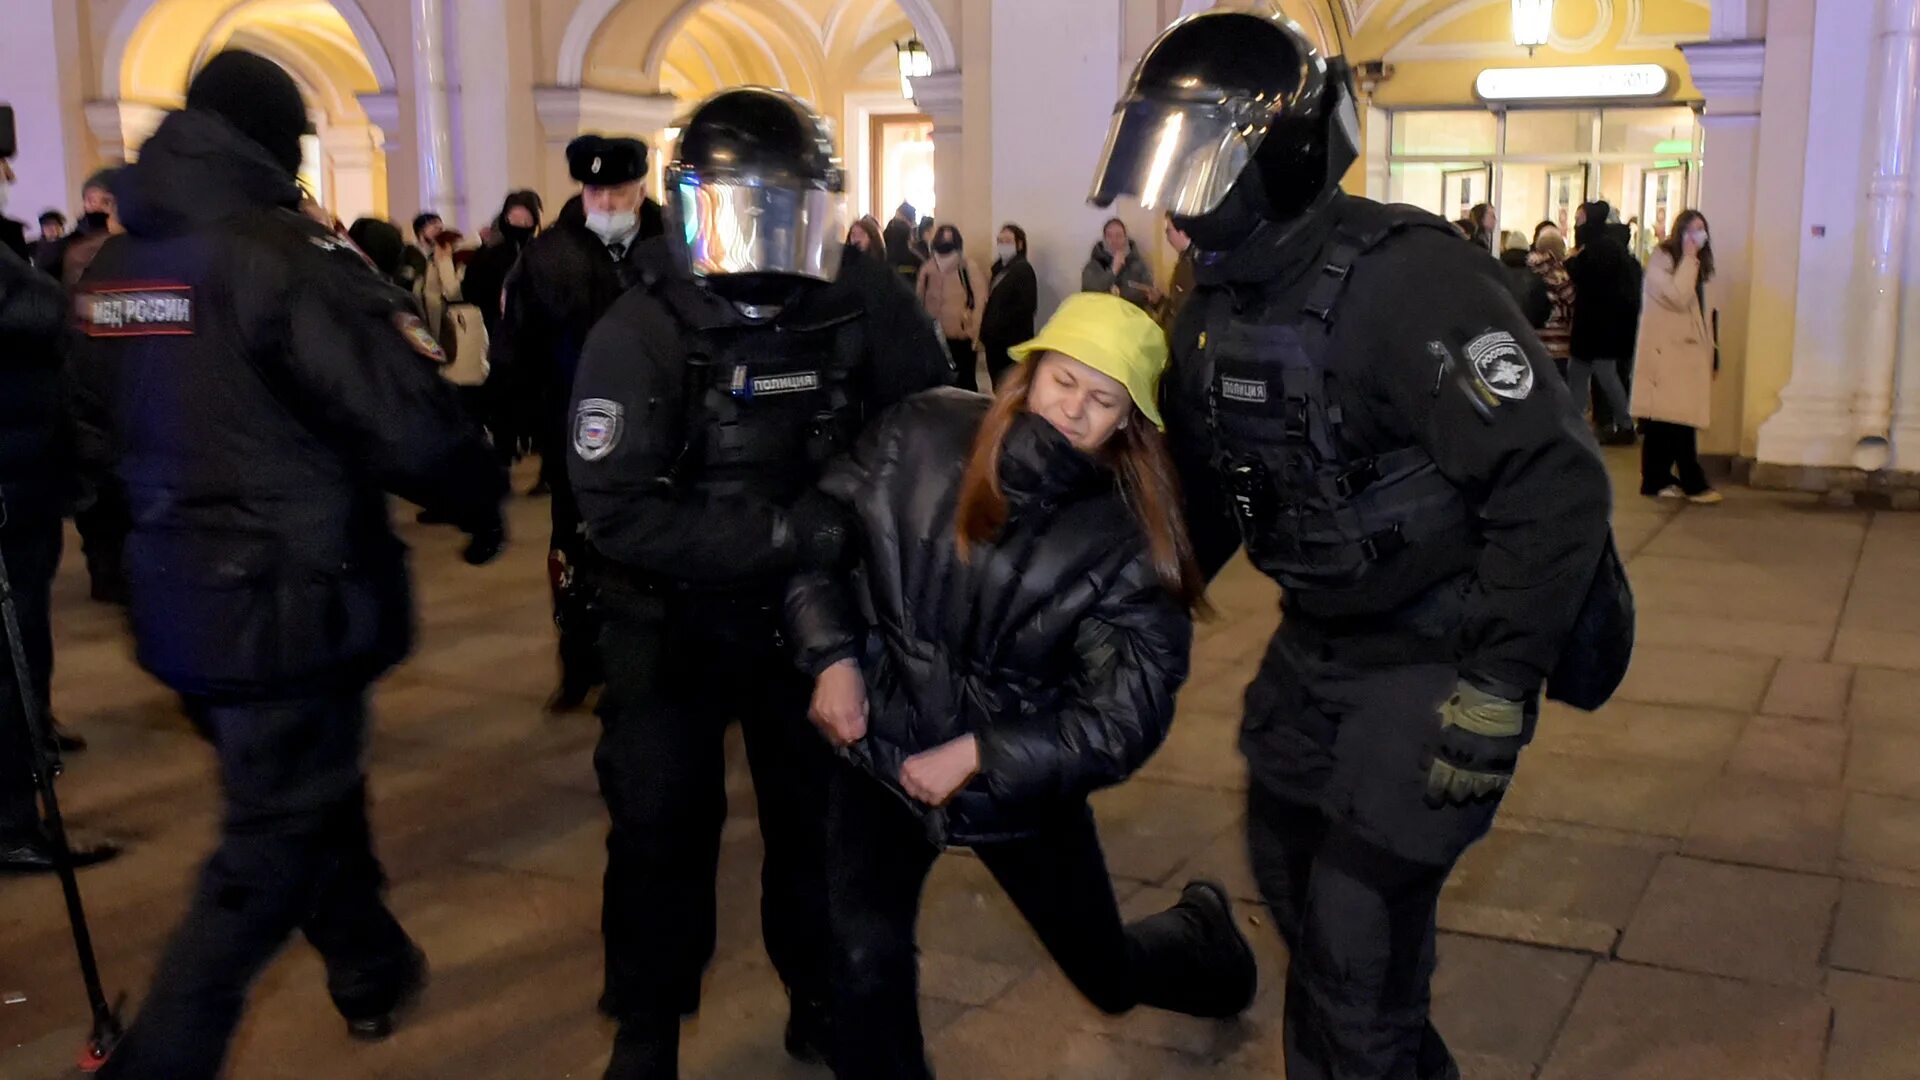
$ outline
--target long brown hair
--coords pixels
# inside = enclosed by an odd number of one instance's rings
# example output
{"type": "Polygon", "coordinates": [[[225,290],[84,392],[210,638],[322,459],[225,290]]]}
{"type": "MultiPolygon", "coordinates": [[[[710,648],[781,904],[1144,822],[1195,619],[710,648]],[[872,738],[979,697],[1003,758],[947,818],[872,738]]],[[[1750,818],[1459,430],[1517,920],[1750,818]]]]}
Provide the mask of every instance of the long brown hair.
{"type": "MultiPolygon", "coordinates": [[[[1135,515],[1147,539],[1152,564],[1163,586],[1194,614],[1206,615],[1211,611],[1205,600],[1206,581],[1200,570],[1182,516],[1182,501],[1176,471],[1161,432],[1135,407],[1125,427],[1115,433],[1097,457],[1117,475],[1123,497],[1135,515]]],[[[973,544],[994,540],[1007,523],[1008,505],[999,478],[1000,456],[1015,417],[1028,410],[1029,392],[1040,357],[1016,365],[1006,376],[974,440],[963,478],[955,515],[955,541],[961,561],[969,561],[973,544]]]]}
{"type": "Polygon", "coordinates": [[[885,241],[879,228],[870,216],[856,220],[850,228],[849,239],[851,244],[851,232],[862,232],[867,238],[870,246],[866,249],[866,255],[885,262],[886,254],[885,241]]]}
{"type": "Polygon", "coordinates": [[[1714,257],[1711,247],[1710,227],[1703,213],[1693,208],[1682,212],[1676,219],[1666,238],[1656,246],[1670,257],[1674,268],[1678,268],[1684,256],[1684,236],[1695,220],[1709,228],[1709,242],[1697,252],[1700,266],[1699,282],[1704,283],[1713,279],[1715,268],[1714,257]]]}

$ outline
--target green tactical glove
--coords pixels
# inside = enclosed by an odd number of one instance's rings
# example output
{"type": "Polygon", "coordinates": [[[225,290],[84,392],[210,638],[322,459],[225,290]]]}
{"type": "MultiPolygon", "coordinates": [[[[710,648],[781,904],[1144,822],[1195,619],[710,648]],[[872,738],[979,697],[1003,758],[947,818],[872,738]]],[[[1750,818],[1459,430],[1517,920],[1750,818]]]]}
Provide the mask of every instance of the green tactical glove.
{"type": "Polygon", "coordinates": [[[1494,696],[1462,680],[1449,700],[1441,708],[1442,728],[1427,769],[1426,802],[1435,808],[1497,797],[1509,787],[1522,743],[1525,710],[1523,703],[1494,696]]]}

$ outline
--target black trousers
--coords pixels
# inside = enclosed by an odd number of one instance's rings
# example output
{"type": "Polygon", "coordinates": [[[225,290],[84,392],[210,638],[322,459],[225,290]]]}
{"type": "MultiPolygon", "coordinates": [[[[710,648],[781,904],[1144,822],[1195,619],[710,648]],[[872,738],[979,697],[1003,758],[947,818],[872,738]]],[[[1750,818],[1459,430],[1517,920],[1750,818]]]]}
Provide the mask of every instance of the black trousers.
{"type": "Polygon", "coordinates": [[[946,341],[955,370],[956,378],[955,385],[963,389],[976,392],[979,390],[975,349],[975,342],[970,339],[947,338],[946,341]]]}
{"type": "Polygon", "coordinates": [[[558,636],[558,651],[562,688],[582,695],[605,681],[599,642],[603,622],[597,590],[591,582],[591,561],[596,557],[585,538],[581,516],[566,469],[565,449],[542,456],[542,474],[551,489],[549,567],[554,618],[558,636]],[[568,569],[558,573],[553,566],[555,552],[568,569]]]}
{"type": "MultiPolygon", "coordinates": [[[[52,508],[36,508],[23,501],[8,503],[6,523],[0,526],[0,558],[4,558],[12,588],[34,700],[45,710],[49,697],[54,652],[50,621],[50,585],[57,569],[63,543],[61,519],[52,508]]],[[[32,749],[26,718],[20,711],[20,700],[10,656],[0,651],[0,843],[36,836],[40,829],[35,790],[29,758],[32,749]]]]}
{"type": "Polygon", "coordinates": [[[1014,366],[1015,362],[1009,354],[1010,345],[1019,343],[983,343],[986,364],[993,384],[997,388],[1006,372],[1014,366]]]}
{"type": "Polygon", "coordinates": [[[1370,643],[1320,636],[1301,620],[1289,619],[1277,634],[1247,695],[1241,744],[1250,766],[1249,851],[1256,879],[1290,952],[1285,1036],[1289,1080],[1439,1080],[1458,1076],[1443,1042],[1428,1021],[1429,987],[1434,968],[1434,923],[1440,889],[1460,856],[1491,827],[1498,800],[1432,809],[1424,800],[1426,763],[1440,729],[1439,708],[1456,686],[1453,662],[1387,662],[1386,655],[1402,646],[1385,638],[1370,643]]]}
{"type": "Polygon", "coordinates": [[[116,476],[100,479],[91,505],[75,514],[75,525],[81,537],[82,552],[88,569],[93,596],[98,599],[124,600],[126,589],[124,573],[124,547],[131,528],[131,513],[124,488],[116,476]]]}
{"type": "Polygon", "coordinates": [[[1700,494],[1712,488],[1697,457],[1697,430],[1688,426],[1660,421],[1644,421],[1644,440],[1642,450],[1642,495],[1655,495],[1668,486],[1678,485],[1688,496],[1700,494]]]}
{"type": "MultiPolygon", "coordinates": [[[[834,1074],[841,1080],[909,1080],[931,1077],[919,1017],[915,926],[923,885],[940,852],[928,839],[917,816],[881,783],[849,766],[838,767],[831,781],[828,818],[829,912],[832,924],[834,1012],[838,1040],[834,1074]]],[[[1189,1012],[1214,974],[1196,947],[1195,928],[1178,909],[1123,925],[1090,808],[1084,802],[1062,811],[1031,836],[973,848],[1075,987],[1102,1011],[1115,1015],[1142,1004],[1189,1012]]]]}
{"type": "Polygon", "coordinates": [[[219,757],[225,808],[220,846],[204,867],[192,907],[167,947],[153,978],[146,1003],[122,1044],[100,1075],[107,1078],[197,1080],[218,1075],[250,985],[297,929],[325,960],[330,998],[348,1019],[382,1016],[396,1005],[417,963],[415,947],[382,901],[383,873],[370,845],[362,755],[366,730],[365,687],[355,687],[334,696],[269,704],[227,705],[189,700],[187,712],[219,757]]]}
{"type": "Polygon", "coordinates": [[[759,600],[721,596],[646,598],[609,587],[602,647],[609,680],[598,709],[604,726],[594,761],[611,820],[603,911],[606,963],[604,1013],[655,1032],[698,1010],[701,976],[715,949],[716,868],[726,811],[724,733],[732,720],[743,726],[764,845],[761,911],[766,952],[793,996],[815,1002],[826,998],[825,783],[833,758],[807,717],[812,685],[794,667],[778,637],[778,598],[759,600]]]}

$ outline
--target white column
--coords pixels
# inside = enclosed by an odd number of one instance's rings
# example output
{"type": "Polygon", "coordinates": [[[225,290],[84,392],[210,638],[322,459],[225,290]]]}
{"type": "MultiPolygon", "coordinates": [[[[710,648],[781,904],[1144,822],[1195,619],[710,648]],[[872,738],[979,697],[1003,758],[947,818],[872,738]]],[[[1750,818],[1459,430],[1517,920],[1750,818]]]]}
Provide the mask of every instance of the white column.
{"type": "MultiPolygon", "coordinates": [[[[943,221],[958,222],[963,214],[962,199],[964,158],[962,149],[964,126],[962,73],[957,70],[949,70],[912,80],[915,105],[932,120],[931,138],[934,148],[936,215],[943,221]]],[[[890,213],[890,208],[880,207],[881,212],[890,213]]]]}
{"type": "Polygon", "coordinates": [[[454,185],[452,135],[446,81],[447,32],[440,0],[412,0],[412,19],[416,129],[418,133],[421,205],[456,220],[460,209],[454,185]]]}
{"type": "Polygon", "coordinates": [[[78,151],[83,133],[67,131],[67,82],[77,83],[73,58],[62,49],[57,20],[68,0],[10,0],[0,22],[0,99],[14,107],[18,153],[10,160],[16,175],[8,215],[31,221],[46,207],[72,210],[83,176],[68,174],[78,151]]]}
{"type": "Polygon", "coordinates": [[[107,100],[87,102],[84,108],[96,153],[104,161],[131,161],[137,158],[139,148],[156,129],[165,116],[165,110],[155,106],[137,102],[107,100]]]}
{"type": "Polygon", "coordinates": [[[1747,328],[1753,284],[1752,245],[1765,43],[1739,41],[1682,45],[1693,81],[1706,99],[1701,122],[1705,130],[1705,161],[1699,206],[1712,224],[1717,277],[1708,287],[1708,305],[1719,312],[1722,368],[1714,389],[1712,428],[1703,435],[1703,451],[1716,454],[1738,454],[1743,424],[1747,328]]]}
{"type": "Polygon", "coordinates": [[[1890,464],[1893,385],[1900,340],[1899,318],[1903,276],[1911,258],[1908,231],[1914,194],[1913,161],[1916,108],[1920,106],[1920,3],[1915,0],[1883,0],[1883,17],[1875,42],[1879,88],[1874,135],[1874,170],[1866,191],[1869,232],[1863,345],[1854,402],[1856,444],[1853,463],[1864,469],[1880,469],[1890,464]]]}
{"type": "Polygon", "coordinates": [[[1869,235],[1873,223],[1865,211],[1886,121],[1897,122],[1894,105],[1906,99],[1911,89],[1888,81],[1889,70],[1863,78],[1875,65],[1877,14],[1894,5],[1911,8],[1914,0],[1882,0],[1877,4],[1814,4],[1811,59],[1806,102],[1811,122],[1807,125],[1799,217],[1799,246],[1794,291],[1794,332],[1791,378],[1781,393],[1779,409],[1760,428],[1755,459],[1762,464],[1821,469],[1852,467],[1858,442],[1855,408],[1862,366],[1858,361],[1868,348],[1867,316],[1876,286],[1871,251],[1885,242],[1869,235]]]}
{"type": "Polygon", "coordinates": [[[461,194],[466,208],[460,226],[471,234],[489,220],[510,189],[509,26],[506,0],[462,0],[455,30],[457,86],[461,136],[461,194]]]}

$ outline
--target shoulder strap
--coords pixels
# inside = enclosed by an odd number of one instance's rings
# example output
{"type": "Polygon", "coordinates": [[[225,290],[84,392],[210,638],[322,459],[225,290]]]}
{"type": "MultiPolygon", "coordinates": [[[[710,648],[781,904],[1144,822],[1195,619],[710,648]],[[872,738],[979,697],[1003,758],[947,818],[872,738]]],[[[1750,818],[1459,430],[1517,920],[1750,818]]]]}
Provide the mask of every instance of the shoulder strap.
{"type": "Polygon", "coordinates": [[[965,292],[967,309],[972,310],[975,306],[975,294],[966,265],[963,260],[959,266],[958,275],[965,292]]]}
{"type": "Polygon", "coordinates": [[[1304,313],[1331,327],[1338,302],[1344,294],[1352,269],[1358,261],[1396,236],[1414,229],[1423,228],[1445,231],[1449,236],[1455,235],[1452,226],[1429,212],[1401,204],[1379,206],[1356,219],[1344,222],[1337,228],[1333,248],[1316,281],[1308,293],[1302,307],[1304,313]]]}

